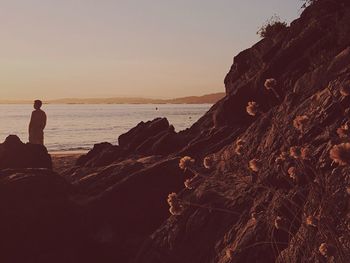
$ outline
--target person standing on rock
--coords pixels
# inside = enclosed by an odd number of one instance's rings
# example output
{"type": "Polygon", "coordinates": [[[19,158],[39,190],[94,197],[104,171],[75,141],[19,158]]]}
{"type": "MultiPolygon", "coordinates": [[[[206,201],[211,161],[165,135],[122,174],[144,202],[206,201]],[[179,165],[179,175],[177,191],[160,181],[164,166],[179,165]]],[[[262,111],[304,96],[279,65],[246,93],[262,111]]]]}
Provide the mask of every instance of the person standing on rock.
{"type": "Polygon", "coordinates": [[[34,109],[35,109],[32,113],[30,122],[29,127],[29,143],[33,144],[37,144],[44,145],[44,129],[46,125],[47,118],[46,113],[42,110],[41,109],[42,105],[42,101],[38,100],[34,100],[34,109]]]}

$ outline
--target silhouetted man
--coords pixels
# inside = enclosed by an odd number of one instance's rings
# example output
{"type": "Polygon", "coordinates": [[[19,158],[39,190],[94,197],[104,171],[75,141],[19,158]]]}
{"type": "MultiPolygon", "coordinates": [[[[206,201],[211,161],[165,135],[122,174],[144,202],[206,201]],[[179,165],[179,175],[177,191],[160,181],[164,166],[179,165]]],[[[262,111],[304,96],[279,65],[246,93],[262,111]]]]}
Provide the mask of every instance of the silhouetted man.
{"type": "Polygon", "coordinates": [[[35,109],[32,113],[30,122],[29,127],[29,143],[35,144],[39,144],[44,145],[44,129],[46,125],[46,122],[47,118],[45,112],[41,110],[42,103],[43,102],[39,100],[35,100],[34,103],[34,109],[35,109]]]}

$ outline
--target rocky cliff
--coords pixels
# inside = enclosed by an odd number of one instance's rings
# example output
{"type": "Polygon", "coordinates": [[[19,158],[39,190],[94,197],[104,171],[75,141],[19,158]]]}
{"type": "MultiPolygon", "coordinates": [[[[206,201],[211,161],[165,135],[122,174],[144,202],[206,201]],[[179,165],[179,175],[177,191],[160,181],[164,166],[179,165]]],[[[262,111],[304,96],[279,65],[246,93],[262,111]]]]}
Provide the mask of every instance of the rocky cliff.
{"type": "Polygon", "coordinates": [[[169,201],[176,208],[181,208],[181,213],[171,217],[150,236],[139,253],[136,262],[333,262],[350,262],[349,168],[350,148],[348,136],[350,75],[350,1],[318,1],[303,12],[300,18],[293,22],[289,28],[273,38],[263,40],[235,57],[233,65],[225,80],[227,96],[220,102],[191,129],[202,129],[202,137],[191,142],[181,153],[193,156],[197,161],[194,168],[197,172],[206,153],[213,164],[207,172],[199,172],[202,176],[200,184],[177,193],[175,204],[169,201]],[[204,132],[212,125],[216,126],[208,135],[204,132]],[[255,106],[247,109],[248,102],[256,102],[255,106]]]}
{"type": "MultiPolygon", "coordinates": [[[[7,214],[6,223],[19,214],[22,221],[29,223],[16,229],[16,224],[11,225],[14,237],[8,245],[12,250],[27,226],[44,234],[37,236],[30,232],[27,242],[38,245],[27,251],[21,242],[18,250],[28,253],[27,262],[54,262],[58,258],[63,262],[213,263],[244,262],[350,262],[350,217],[349,204],[350,126],[350,2],[346,0],[319,0],[305,10],[291,26],[272,38],[267,38],[237,55],[225,80],[226,96],[212,107],[202,118],[189,129],[177,133],[165,118],[142,123],[119,138],[119,146],[106,143],[96,145],[92,151],[79,159],[76,166],[62,174],[63,182],[49,171],[25,170],[2,170],[0,188],[25,189],[25,193],[37,192],[41,185],[47,185],[52,191],[41,193],[28,201],[30,206],[37,203],[35,213],[25,210],[28,205],[19,200],[26,197],[13,191],[4,191],[4,200],[16,200],[16,212],[7,214]],[[58,225],[58,230],[53,232],[60,242],[50,242],[42,246],[43,242],[58,225]],[[42,226],[36,222],[41,210],[46,211],[46,224],[42,226]],[[47,196],[44,203],[38,201],[47,196]],[[68,214],[62,213],[66,207],[68,214]],[[58,257],[60,249],[64,252],[58,257]]],[[[2,211],[9,211],[8,202],[0,203],[2,211]]],[[[6,253],[4,262],[11,262],[11,253],[6,253]]]]}

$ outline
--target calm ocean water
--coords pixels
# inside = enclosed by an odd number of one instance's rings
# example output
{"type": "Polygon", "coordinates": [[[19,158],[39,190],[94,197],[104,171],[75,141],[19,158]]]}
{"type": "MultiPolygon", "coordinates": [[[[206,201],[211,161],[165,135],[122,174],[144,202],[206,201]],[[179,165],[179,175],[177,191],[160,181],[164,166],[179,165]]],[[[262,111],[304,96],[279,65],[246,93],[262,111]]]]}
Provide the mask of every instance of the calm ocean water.
{"type": "MultiPolygon", "coordinates": [[[[105,141],[116,144],[118,136],[136,125],[141,121],[151,120],[157,117],[167,117],[170,123],[174,125],[177,131],[182,130],[189,127],[205,113],[212,106],[208,104],[184,105],[186,104],[168,105],[117,105],[111,104],[109,105],[44,105],[43,110],[47,113],[48,119],[47,126],[45,130],[45,144],[49,151],[69,151],[86,150],[91,149],[94,144],[105,141]]],[[[32,105],[0,105],[0,139],[1,143],[9,134],[15,134],[19,136],[23,142],[28,142],[28,135],[27,131],[32,109],[32,105]]]]}

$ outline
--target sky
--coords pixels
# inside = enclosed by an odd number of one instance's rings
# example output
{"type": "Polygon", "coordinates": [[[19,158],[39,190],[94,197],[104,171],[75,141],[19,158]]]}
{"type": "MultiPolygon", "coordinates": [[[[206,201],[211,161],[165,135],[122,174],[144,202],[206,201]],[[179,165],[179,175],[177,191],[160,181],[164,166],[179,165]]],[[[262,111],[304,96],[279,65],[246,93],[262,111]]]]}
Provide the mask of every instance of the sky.
{"type": "Polygon", "coordinates": [[[289,23],[301,14],[301,0],[124,0],[0,0],[0,99],[36,99],[74,98],[131,97],[168,98],[224,92],[223,80],[232,64],[233,57],[259,40],[256,31],[267,19],[276,14],[289,23]]]}

